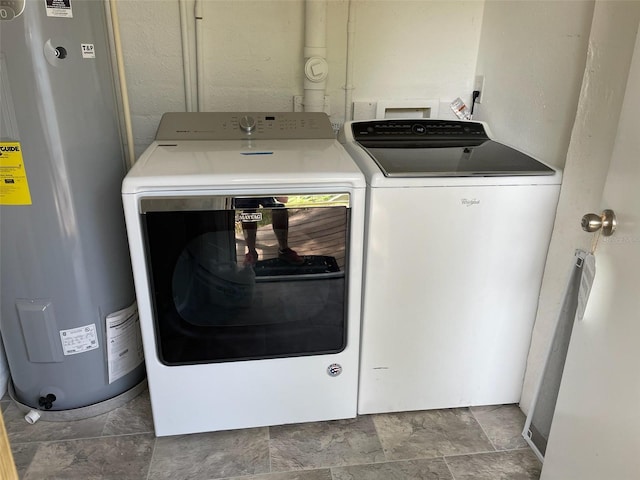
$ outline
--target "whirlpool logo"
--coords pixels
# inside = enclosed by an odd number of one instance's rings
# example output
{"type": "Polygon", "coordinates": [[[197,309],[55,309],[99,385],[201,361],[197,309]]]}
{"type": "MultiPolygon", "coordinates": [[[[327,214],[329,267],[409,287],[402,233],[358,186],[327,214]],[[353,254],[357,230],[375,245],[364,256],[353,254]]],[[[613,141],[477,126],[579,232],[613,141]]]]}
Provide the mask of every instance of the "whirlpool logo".
{"type": "Polygon", "coordinates": [[[467,207],[473,206],[474,205],[478,205],[480,202],[481,201],[475,198],[471,199],[464,198],[462,199],[461,200],[461,204],[467,207]]]}

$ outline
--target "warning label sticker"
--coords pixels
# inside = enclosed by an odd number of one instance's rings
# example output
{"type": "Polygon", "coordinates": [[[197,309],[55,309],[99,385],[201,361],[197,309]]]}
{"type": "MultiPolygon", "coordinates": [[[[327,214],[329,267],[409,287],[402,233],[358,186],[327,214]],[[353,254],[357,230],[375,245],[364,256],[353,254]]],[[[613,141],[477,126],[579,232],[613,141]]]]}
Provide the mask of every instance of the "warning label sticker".
{"type": "Polygon", "coordinates": [[[0,205],[31,205],[32,203],[27,178],[19,142],[0,142],[0,205]]]}
{"type": "Polygon", "coordinates": [[[99,348],[99,347],[95,324],[86,325],[86,326],[65,330],[59,330],[64,356],[71,355],[85,352],[99,348]]]}
{"type": "Polygon", "coordinates": [[[46,12],[47,16],[52,17],[72,18],[73,17],[71,4],[71,0],[46,0],[46,12]]]}
{"type": "Polygon", "coordinates": [[[134,304],[125,309],[113,313],[107,316],[106,321],[106,338],[108,363],[109,383],[112,383],[132,371],[144,361],[143,347],[138,316],[137,303],[134,304]]]}
{"type": "Polygon", "coordinates": [[[95,48],[94,44],[81,44],[82,53],[82,57],[85,58],[96,58],[95,55],[95,48]]]}

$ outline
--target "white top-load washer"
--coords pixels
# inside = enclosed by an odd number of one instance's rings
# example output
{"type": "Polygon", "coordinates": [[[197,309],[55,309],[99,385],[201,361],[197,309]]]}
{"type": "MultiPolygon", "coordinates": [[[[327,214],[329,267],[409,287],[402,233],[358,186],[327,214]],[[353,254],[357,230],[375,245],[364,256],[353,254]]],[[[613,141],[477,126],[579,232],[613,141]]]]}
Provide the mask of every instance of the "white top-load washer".
{"type": "Polygon", "coordinates": [[[370,413],[512,403],[519,401],[541,281],[560,189],[561,173],[514,149],[491,140],[486,126],[479,122],[424,120],[381,120],[347,123],[338,137],[364,173],[367,181],[367,216],[365,234],[365,269],[359,401],[358,413],[370,413]]]}
{"type": "Polygon", "coordinates": [[[356,416],[365,192],[365,177],[336,139],[327,115],[320,113],[168,113],[163,116],[156,138],[124,179],[122,191],[155,428],[157,436],[352,417],[356,416]]]}

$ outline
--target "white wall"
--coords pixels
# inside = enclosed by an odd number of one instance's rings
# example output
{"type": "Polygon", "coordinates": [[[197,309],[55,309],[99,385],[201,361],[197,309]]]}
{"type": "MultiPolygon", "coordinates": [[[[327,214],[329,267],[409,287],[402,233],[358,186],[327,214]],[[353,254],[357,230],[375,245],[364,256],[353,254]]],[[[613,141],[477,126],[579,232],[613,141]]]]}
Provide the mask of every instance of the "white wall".
{"type": "Polygon", "coordinates": [[[179,23],[179,10],[177,1],[156,0],[117,0],[118,15],[122,39],[126,73],[132,118],[136,157],[145,149],[154,137],[161,115],[168,111],[185,111],[183,87],[182,53],[179,23]]]}
{"type": "Polygon", "coordinates": [[[481,106],[477,104],[474,118],[488,122],[495,137],[502,142],[512,145],[547,163],[560,167],[564,165],[585,65],[587,47],[594,2],[589,1],[492,1],[486,2],[476,72],[486,77],[481,106]]]}
{"type": "Polygon", "coordinates": [[[354,102],[419,98],[441,100],[439,117],[454,118],[448,104],[457,97],[462,97],[469,105],[472,89],[484,6],[483,2],[415,1],[357,1],[354,76],[355,89],[352,96],[354,102]]]}
{"type": "Polygon", "coordinates": [[[302,75],[304,4],[298,1],[233,1],[205,2],[203,18],[205,53],[205,109],[213,111],[292,111],[292,96],[296,93],[301,93],[302,75]]]}
{"type": "MultiPolygon", "coordinates": [[[[447,104],[459,95],[468,100],[472,89],[484,2],[470,0],[457,2],[392,0],[371,1],[355,0],[354,101],[364,100],[420,98],[441,99],[444,106],[443,115],[450,115],[447,104]]],[[[304,0],[205,0],[203,12],[205,55],[205,109],[213,111],[274,110],[289,111],[293,110],[293,96],[303,94],[304,0]]],[[[131,106],[137,156],[152,141],[161,113],[185,110],[178,0],[117,0],[131,106]]],[[[341,123],[344,119],[344,93],[346,62],[346,34],[349,2],[345,0],[329,0],[327,10],[327,56],[329,72],[327,93],[330,97],[332,122],[341,123]]],[[[187,1],[188,11],[193,12],[193,1],[187,1]]]]}

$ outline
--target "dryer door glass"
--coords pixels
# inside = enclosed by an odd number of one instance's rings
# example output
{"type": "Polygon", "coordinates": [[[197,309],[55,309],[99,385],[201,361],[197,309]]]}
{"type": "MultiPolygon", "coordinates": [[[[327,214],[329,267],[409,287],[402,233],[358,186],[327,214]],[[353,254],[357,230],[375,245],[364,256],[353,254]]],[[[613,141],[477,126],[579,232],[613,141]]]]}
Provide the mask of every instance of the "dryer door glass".
{"type": "Polygon", "coordinates": [[[327,195],[276,197],[195,197],[143,200],[141,205],[143,226],[146,234],[147,265],[150,277],[159,360],[168,365],[177,365],[337,353],[346,347],[346,287],[349,221],[348,194],[327,195]]]}

